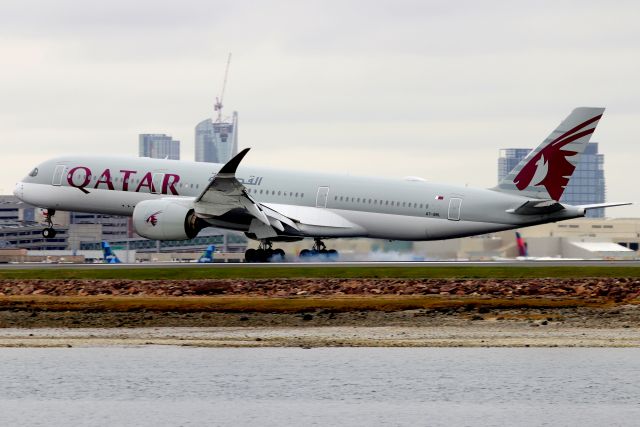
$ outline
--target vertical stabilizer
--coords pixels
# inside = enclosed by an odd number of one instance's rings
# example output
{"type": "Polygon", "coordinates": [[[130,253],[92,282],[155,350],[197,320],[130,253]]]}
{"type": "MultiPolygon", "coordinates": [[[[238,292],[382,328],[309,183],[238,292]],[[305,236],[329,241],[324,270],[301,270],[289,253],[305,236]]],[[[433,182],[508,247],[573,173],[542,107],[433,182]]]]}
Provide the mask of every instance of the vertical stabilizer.
{"type": "Polygon", "coordinates": [[[543,143],[530,153],[504,178],[494,190],[515,193],[526,197],[559,200],[563,193],[577,165],[581,155],[584,151],[604,111],[604,108],[581,107],[573,110],[569,116],[546,138],[543,143]]]}
{"type": "Polygon", "coordinates": [[[102,241],[101,245],[103,250],[104,258],[104,262],[109,264],[113,264],[122,263],[112,250],[109,245],[107,241],[102,241]]]}

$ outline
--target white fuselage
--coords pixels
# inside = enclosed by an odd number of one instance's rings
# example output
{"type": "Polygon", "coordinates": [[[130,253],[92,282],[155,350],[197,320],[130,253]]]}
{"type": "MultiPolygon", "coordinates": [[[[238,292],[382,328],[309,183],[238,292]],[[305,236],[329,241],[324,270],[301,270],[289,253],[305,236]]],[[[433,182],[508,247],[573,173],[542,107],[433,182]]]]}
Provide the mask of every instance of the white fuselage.
{"type": "MultiPolygon", "coordinates": [[[[507,212],[525,203],[526,198],[490,190],[436,184],[420,180],[397,180],[374,177],[356,177],[345,175],[288,171],[240,165],[235,176],[244,184],[248,194],[255,200],[293,218],[300,209],[305,209],[305,214],[312,212],[336,214],[352,225],[348,227],[330,227],[319,225],[301,225],[302,237],[365,237],[401,240],[432,240],[473,235],[582,216],[585,212],[578,210],[566,210],[555,214],[522,216],[507,212]]],[[[223,165],[216,164],[142,158],[83,156],[70,156],[49,160],[39,165],[34,172],[17,184],[14,193],[25,202],[43,208],[131,216],[137,203],[145,200],[165,198],[180,198],[186,201],[193,200],[200,194],[223,165]]],[[[208,218],[207,222],[213,226],[243,231],[247,231],[249,227],[246,217],[229,214],[219,218],[208,218]]]]}

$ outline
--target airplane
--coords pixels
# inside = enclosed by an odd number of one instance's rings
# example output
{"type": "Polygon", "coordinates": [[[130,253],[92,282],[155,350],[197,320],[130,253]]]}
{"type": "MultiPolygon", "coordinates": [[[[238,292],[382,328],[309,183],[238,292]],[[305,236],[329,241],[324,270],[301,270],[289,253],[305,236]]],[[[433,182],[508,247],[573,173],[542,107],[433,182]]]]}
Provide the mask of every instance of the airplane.
{"type": "Polygon", "coordinates": [[[184,240],[194,238],[205,227],[215,227],[244,232],[248,237],[259,241],[258,249],[248,249],[245,254],[246,262],[265,262],[276,256],[285,257],[284,250],[272,248],[274,242],[314,239],[313,247],[299,255],[321,255],[335,257],[338,253],[327,249],[324,239],[360,237],[394,240],[437,240],[477,235],[581,217],[590,209],[626,205],[631,203],[603,203],[575,206],[558,202],[579,159],[604,112],[604,108],[579,107],[573,110],[547,138],[495,187],[486,189],[433,183],[417,178],[394,179],[284,170],[240,165],[250,148],[244,149],[224,165],[159,159],[79,155],[54,158],[38,165],[15,186],[14,193],[22,201],[48,210],[47,225],[42,233],[45,238],[55,237],[52,219],[57,210],[65,210],[131,216],[135,232],[145,238],[157,240],[184,240]]]}
{"type": "Polygon", "coordinates": [[[197,263],[210,263],[214,262],[214,259],[213,254],[215,250],[215,245],[209,245],[198,260],[197,259],[197,263]]]}
{"type": "Polygon", "coordinates": [[[516,231],[515,233],[516,237],[516,242],[518,250],[518,257],[528,257],[528,246],[526,242],[522,237],[520,233],[516,231]]]}
{"type": "Polygon", "coordinates": [[[104,256],[104,263],[111,264],[117,264],[121,263],[121,262],[117,256],[112,250],[110,246],[107,241],[102,241],[101,244],[104,256]]]}

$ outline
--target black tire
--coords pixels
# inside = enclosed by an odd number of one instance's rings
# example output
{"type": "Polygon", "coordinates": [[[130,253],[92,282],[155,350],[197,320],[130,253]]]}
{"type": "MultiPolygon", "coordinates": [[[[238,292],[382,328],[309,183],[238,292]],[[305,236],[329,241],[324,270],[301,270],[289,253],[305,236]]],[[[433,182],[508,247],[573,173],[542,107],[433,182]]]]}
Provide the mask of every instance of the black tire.
{"type": "Polygon", "coordinates": [[[283,262],[284,260],[286,255],[284,250],[279,248],[274,250],[274,256],[280,257],[283,262]]]}
{"type": "Polygon", "coordinates": [[[339,257],[339,253],[335,249],[331,249],[327,251],[327,255],[328,259],[333,260],[337,260],[339,257]]]}
{"type": "Polygon", "coordinates": [[[268,250],[265,250],[265,255],[264,262],[271,262],[272,259],[274,255],[274,250],[270,249],[266,249],[268,250]]]}
{"type": "Polygon", "coordinates": [[[251,263],[256,262],[256,250],[254,249],[247,249],[245,252],[245,262],[251,263]]]}
{"type": "Polygon", "coordinates": [[[42,236],[46,239],[51,239],[55,237],[57,233],[54,228],[49,227],[42,230],[42,236]]]}
{"type": "Polygon", "coordinates": [[[311,251],[307,249],[304,249],[300,252],[299,257],[302,258],[306,258],[310,256],[311,256],[311,251]]]}
{"type": "Polygon", "coordinates": [[[267,258],[267,254],[265,250],[261,249],[257,249],[256,252],[256,258],[255,262],[266,262],[267,258]]]}

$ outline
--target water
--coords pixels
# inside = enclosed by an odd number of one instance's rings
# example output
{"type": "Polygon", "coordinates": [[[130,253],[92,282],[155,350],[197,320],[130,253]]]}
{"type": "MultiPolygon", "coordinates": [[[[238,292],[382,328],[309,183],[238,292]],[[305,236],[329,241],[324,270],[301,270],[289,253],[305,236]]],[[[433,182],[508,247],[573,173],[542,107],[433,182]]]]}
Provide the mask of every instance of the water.
{"type": "Polygon", "coordinates": [[[188,426],[217,425],[277,426],[288,425],[435,425],[579,425],[583,426],[640,425],[640,349],[418,348],[223,349],[164,347],[35,349],[0,349],[0,426],[27,425],[33,426],[84,425],[188,426]]]}

